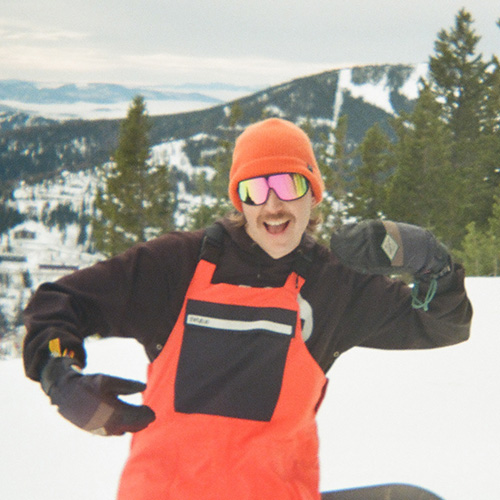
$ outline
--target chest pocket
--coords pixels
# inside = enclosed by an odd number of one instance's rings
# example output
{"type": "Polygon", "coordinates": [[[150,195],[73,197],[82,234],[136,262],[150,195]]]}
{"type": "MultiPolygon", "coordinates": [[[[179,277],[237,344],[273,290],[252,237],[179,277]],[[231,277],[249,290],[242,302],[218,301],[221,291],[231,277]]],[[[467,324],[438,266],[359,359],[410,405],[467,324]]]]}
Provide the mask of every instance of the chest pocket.
{"type": "Polygon", "coordinates": [[[279,398],[287,355],[290,343],[295,334],[297,311],[279,308],[261,308],[214,303],[194,300],[189,300],[186,305],[184,332],[175,383],[175,411],[183,413],[198,413],[260,421],[270,421],[279,398]]]}

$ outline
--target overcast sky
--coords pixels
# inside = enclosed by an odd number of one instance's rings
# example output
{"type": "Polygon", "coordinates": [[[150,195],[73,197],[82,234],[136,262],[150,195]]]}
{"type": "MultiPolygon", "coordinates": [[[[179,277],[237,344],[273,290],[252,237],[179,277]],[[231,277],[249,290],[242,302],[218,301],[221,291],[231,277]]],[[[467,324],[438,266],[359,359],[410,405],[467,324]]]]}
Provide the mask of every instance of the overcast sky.
{"type": "Polygon", "coordinates": [[[426,62],[433,51],[437,33],[443,28],[450,29],[460,8],[464,7],[474,16],[476,33],[482,37],[479,49],[486,57],[500,53],[500,29],[495,25],[500,16],[500,0],[169,0],[0,0],[0,79],[18,79],[54,82],[101,82],[131,84],[178,84],[188,82],[204,83],[218,81],[246,85],[268,85],[330,69],[356,64],[426,62]]]}

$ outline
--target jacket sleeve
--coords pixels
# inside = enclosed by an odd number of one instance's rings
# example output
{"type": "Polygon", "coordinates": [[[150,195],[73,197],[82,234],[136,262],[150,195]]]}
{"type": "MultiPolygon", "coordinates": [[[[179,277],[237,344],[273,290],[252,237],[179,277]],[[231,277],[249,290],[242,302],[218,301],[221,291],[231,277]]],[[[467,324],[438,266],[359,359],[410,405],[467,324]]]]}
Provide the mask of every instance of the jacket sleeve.
{"type": "Polygon", "coordinates": [[[181,295],[187,286],[186,263],[190,254],[185,248],[182,238],[168,235],[155,241],[137,245],[120,255],[64,277],[55,282],[42,284],[32,297],[24,313],[26,332],[23,354],[25,370],[28,377],[38,381],[40,372],[50,355],[49,342],[57,338],[61,351],[71,353],[85,365],[86,358],[83,342],[86,337],[97,334],[103,337],[113,336],[134,338],[147,347],[159,338],[165,341],[169,325],[173,327],[176,317],[172,317],[172,311],[180,310],[182,303],[181,295]],[[178,255],[183,255],[182,262],[178,255]]]}
{"type": "MultiPolygon", "coordinates": [[[[366,278],[365,285],[358,293],[353,292],[353,300],[347,309],[340,328],[349,328],[352,334],[354,327],[360,346],[388,349],[422,349],[446,346],[463,342],[469,338],[472,313],[472,307],[466,293],[464,282],[465,275],[464,270],[460,265],[454,264],[452,272],[439,280],[436,294],[429,304],[428,310],[413,308],[412,303],[412,289],[401,281],[378,276],[366,278]],[[361,319],[354,319],[359,316],[359,311],[365,311],[361,319]]],[[[426,286],[422,285],[419,290],[423,296],[426,292],[426,286]]]]}

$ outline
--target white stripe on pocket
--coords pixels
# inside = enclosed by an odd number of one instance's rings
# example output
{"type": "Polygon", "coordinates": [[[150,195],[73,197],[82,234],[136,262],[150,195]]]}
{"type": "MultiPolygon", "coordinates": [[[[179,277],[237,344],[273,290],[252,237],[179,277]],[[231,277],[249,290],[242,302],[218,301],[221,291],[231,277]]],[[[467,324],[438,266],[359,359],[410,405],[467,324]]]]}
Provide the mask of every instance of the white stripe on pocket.
{"type": "Polygon", "coordinates": [[[272,321],[267,320],[245,321],[216,318],[193,314],[188,314],[186,320],[186,324],[202,327],[230,331],[237,331],[241,332],[255,330],[263,330],[284,335],[291,335],[293,331],[292,326],[272,321]]]}

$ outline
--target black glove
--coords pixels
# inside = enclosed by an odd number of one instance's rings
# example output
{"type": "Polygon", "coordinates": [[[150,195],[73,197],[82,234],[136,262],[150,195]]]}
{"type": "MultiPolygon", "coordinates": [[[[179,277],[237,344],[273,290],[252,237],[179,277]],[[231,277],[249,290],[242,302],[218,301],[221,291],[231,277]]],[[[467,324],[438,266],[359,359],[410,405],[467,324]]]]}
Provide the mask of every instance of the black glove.
{"type": "Polygon", "coordinates": [[[398,222],[375,220],[369,220],[358,223],[346,225],[340,230],[332,235],[330,245],[332,251],[343,264],[362,272],[387,275],[391,274],[408,273],[414,276],[418,280],[428,280],[441,277],[448,273],[451,269],[451,259],[446,247],[437,240],[429,231],[417,226],[398,222]]]}
{"type": "Polygon", "coordinates": [[[76,360],[67,356],[50,358],[41,375],[41,382],[43,390],[51,398],[51,403],[57,406],[60,414],[68,420],[79,427],[90,432],[103,435],[121,435],[127,432],[136,432],[145,428],[155,419],[155,413],[147,406],[137,406],[125,403],[119,399],[117,395],[127,395],[144,391],[146,385],[140,382],[101,374],[84,375],[80,372],[81,368],[76,360]]]}

